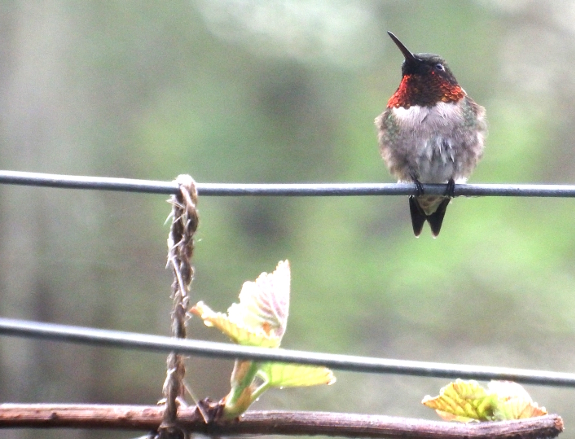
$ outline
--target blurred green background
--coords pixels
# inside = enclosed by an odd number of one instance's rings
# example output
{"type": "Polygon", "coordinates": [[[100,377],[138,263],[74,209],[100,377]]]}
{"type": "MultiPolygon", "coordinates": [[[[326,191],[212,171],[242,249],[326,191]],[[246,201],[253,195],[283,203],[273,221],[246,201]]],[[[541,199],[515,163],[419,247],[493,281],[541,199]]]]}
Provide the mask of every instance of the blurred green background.
{"type": "MultiPolygon", "coordinates": [[[[384,32],[392,30],[412,51],[442,54],[467,92],[486,108],[491,130],[484,157],[469,183],[574,183],[575,97],[575,9],[570,1],[498,0],[457,1],[225,0],[84,2],[51,0],[43,2],[8,1],[0,3],[0,168],[10,170],[168,180],[187,172],[200,182],[393,182],[379,156],[373,122],[399,84],[402,56],[384,32]]],[[[202,300],[222,312],[236,299],[242,283],[274,268],[279,259],[290,259],[292,270],[291,314],[283,348],[417,360],[565,371],[575,371],[575,236],[573,199],[484,198],[458,199],[451,204],[440,237],[434,240],[426,226],[420,239],[413,238],[406,197],[270,198],[201,198],[192,301],[202,300]]],[[[7,317],[169,335],[170,273],[165,269],[168,205],[163,196],[8,186],[0,186],[0,315],[7,317]]],[[[5,402],[79,402],[153,404],[160,398],[165,372],[165,355],[1,337],[0,342],[0,401],[5,402]]],[[[338,372],[335,386],[269,392],[253,407],[372,413],[436,419],[435,413],[419,404],[424,395],[434,394],[450,380],[338,372]]],[[[228,390],[232,362],[195,358],[188,360],[188,382],[198,397],[221,398],[228,390]]],[[[534,400],[564,417],[568,431],[561,437],[573,437],[575,390],[526,385],[534,400]]],[[[43,438],[131,438],[134,432],[42,431],[43,438]]],[[[189,322],[190,337],[226,341],[195,318],[189,322]]],[[[38,431],[2,431],[2,438],[37,438],[38,431]]]]}

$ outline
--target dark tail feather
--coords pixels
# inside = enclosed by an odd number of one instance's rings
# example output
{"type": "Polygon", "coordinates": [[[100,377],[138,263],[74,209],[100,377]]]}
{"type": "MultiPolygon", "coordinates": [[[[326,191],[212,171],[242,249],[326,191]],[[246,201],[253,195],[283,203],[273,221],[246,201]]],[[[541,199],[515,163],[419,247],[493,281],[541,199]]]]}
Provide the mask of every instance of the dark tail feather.
{"type": "Polygon", "coordinates": [[[447,206],[450,202],[450,198],[445,198],[438,207],[438,209],[433,213],[426,218],[429,223],[434,237],[437,237],[441,229],[442,223],[446,212],[447,206]]]}
{"type": "Polygon", "coordinates": [[[424,224],[426,220],[430,225],[431,230],[434,237],[437,237],[441,229],[443,220],[446,212],[447,207],[450,201],[450,198],[445,198],[440,204],[435,212],[430,215],[426,215],[414,196],[409,196],[409,204],[413,230],[416,237],[418,237],[421,233],[424,224]]]}
{"type": "MultiPolygon", "coordinates": [[[[420,235],[424,224],[427,218],[427,217],[419,205],[414,196],[409,196],[409,204],[412,223],[413,230],[416,237],[420,235]]],[[[439,228],[441,225],[441,220],[440,222],[439,228]]]]}

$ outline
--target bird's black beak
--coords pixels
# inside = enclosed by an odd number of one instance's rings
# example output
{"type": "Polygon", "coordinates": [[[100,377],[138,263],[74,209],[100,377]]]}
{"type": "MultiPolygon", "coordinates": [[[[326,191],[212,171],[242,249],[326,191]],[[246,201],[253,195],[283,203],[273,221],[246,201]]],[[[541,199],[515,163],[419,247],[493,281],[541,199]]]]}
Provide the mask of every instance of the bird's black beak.
{"type": "Polygon", "coordinates": [[[405,60],[406,63],[411,64],[416,64],[418,60],[414,57],[413,53],[408,50],[403,44],[393,33],[388,31],[388,34],[400,50],[404,56],[405,60]]]}

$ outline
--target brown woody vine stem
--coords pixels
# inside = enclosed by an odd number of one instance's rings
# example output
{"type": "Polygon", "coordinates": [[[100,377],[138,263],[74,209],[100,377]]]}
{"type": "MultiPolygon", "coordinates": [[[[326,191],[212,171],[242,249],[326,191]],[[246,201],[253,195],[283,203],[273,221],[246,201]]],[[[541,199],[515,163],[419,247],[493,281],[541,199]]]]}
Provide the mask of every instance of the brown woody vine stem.
{"type": "MultiPolygon", "coordinates": [[[[232,421],[212,421],[207,423],[195,407],[180,407],[178,413],[178,426],[188,432],[215,436],[220,435],[322,435],[348,437],[434,439],[512,439],[555,438],[563,431],[563,420],[557,415],[548,415],[521,420],[462,424],[462,423],[373,415],[322,412],[278,411],[248,411],[240,419],[232,421]]],[[[163,421],[164,408],[159,406],[93,405],[60,404],[0,404],[0,428],[88,428],[133,430],[148,431],[157,429],[163,421]]],[[[212,407],[216,407],[217,403],[212,403],[212,407]]]]}

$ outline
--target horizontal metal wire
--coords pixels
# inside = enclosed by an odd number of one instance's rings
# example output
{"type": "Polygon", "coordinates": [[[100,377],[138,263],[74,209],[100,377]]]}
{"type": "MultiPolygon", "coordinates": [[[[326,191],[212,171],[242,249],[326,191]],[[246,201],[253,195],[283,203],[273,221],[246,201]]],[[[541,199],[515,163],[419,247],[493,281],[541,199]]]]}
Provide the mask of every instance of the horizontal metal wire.
{"type": "Polygon", "coordinates": [[[360,372],[379,373],[448,378],[462,378],[484,380],[509,380],[523,383],[554,386],[575,387],[575,373],[566,373],[508,368],[400,360],[310,352],[293,350],[260,348],[189,339],[178,339],[160,336],[118,331],[0,318],[0,335],[45,339],[76,343],[162,352],[178,352],[182,354],[231,359],[237,358],[264,361],[286,362],[326,366],[333,369],[360,372]]]}
{"type": "MultiPolygon", "coordinates": [[[[416,195],[416,188],[414,184],[379,183],[321,184],[316,183],[300,184],[254,184],[232,183],[197,183],[198,194],[202,196],[342,196],[383,195],[416,195]]],[[[174,182],[120,178],[75,176],[0,170],[0,184],[6,184],[51,187],[58,188],[104,190],[164,194],[174,194],[179,186],[174,182]]],[[[575,197],[575,185],[499,184],[456,184],[454,192],[454,196],[506,196],[529,197],[575,197]]],[[[423,184],[425,193],[439,195],[445,194],[446,185],[430,184],[423,184]]]]}

